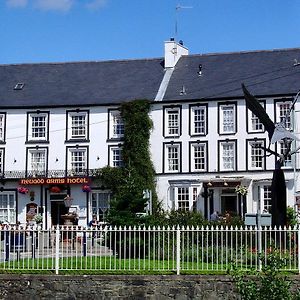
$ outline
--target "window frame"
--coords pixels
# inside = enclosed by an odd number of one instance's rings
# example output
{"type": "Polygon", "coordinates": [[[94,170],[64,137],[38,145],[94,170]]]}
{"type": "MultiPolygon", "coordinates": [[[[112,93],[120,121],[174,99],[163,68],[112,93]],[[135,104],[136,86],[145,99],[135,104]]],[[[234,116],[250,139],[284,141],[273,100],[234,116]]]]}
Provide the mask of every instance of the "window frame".
{"type": "Polygon", "coordinates": [[[108,109],[108,139],[111,140],[122,140],[124,137],[124,133],[125,127],[124,120],[121,115],[121,111],[118,109],[108,109]],[[115,127],[118,128],[120,128],[116,130],[118,131],[119,129],[121,133],[115,133],[115,127]],[[117,122],[116,124],[115,119],[116,118],[121,122],[119,123],[117,122]]]}
{"type": "Polygon", "coordinates": [[[195,142],[189,142],[190,148],[189,146],[190,152],[190,156],[189,154],[190,160],[190,172],[207,172],[208,170],[208,160],[209,162],[208,153],[208,141],[197,141],[195,142]],[[202,169],[196,169],[195,166],[195,160],[194,151],[196,146],[203,146],[204,148],[203,153],[204,151],[204,168],[202,169]]]}
{"type": "MultiPolygon", "coordinates": [[[[86,175],[89,168],[89,147],[87,146],[81,146],[77,145],[75,146],[67,146],[66,149],[66,170],[68,175],[75,176],[86,175]],[[74,152],[80,152],[85,153],[84,159],[85,167],[80,167],[79,169],[73,168],[72,167],[72,163],[76,163],[74,162],[72,162],[72,153],[74,152]]],[[[82,165],[82,162],[75,162],[77,163],[81,163],[82,165]]]]}
{"type": "Polygon", "coordinates": [[[178,183],[173,185],[172,183],[169,188],[170,190],[168,202],[171,204],[170,207],[173,211],[174,210],[195,211],[197,211],[197,202],[200,198],[201,186],[197,184],[189,183],[191,184],[179,183],[178,183]],[[188,206],[181,206],[179,202],[180,202],[179,195],[179,189],[187,189],[188,191],[188,199],[183,199],[181,200],[182,204],[184,203],[188,203],[188,206]]]}
{"type": "Polygon", "coordinates": [[[47,175],[48,167],[48,147],[27,147],[26,150],[26,174],[32,173],[30,174],[33,176],[45,176],[47,175]],[[44,163],[44,170],[34,170],[32,167],[32,158],[31,154],[34,153],[44,153],[45,162],[44,163]]]}
{"type": "MultiPolygon", "coordinates": [[[[17,219],[17,207],[18,207],[16,191],[14,190],[9,189],[5,190],[5,188],[0,194],[0,198],[2,197],[3,199],[3,196],[7,196],[8,198],[7,204],[9,204],[10,200],[9,197],[11,196],[13,197],[14,207],[9,207],[10,205],[7,205],[7,208],[0,209],[0,211],[3,210],[7,209],[7,214],[8,218],[6,221],[1,215],[1,211],[0,214],[0,221],[7,222],[10,224],[15,224],[17,219]]],[[[2,200],[0,199],[0,203],[2,200]]],[[[2,206],[1,204],[0,207],[2,206]]]]}
{"type": "Polygon", "coordinates": [[[181,173],[182,171],[182,153],[181,149],[182,147],[182,143],[180,142],[165,142],[167,143],[163,143],[163,173],[181,173]],[[178,169],[176,170],[170,170],[169,158],[168,153],[169,155],[169,148],[172,148],[177,149],[177,157],[175,158],[178,162],[177,161],[178,169]]]}
{"type": "MultiPolygon", "coordinates": [[[[294,165],[295,161],[295,155],[291,156],[292,155],[288,155],[289,159],[287,160],[285,160],[284,165],[280,166],[284,169],[292,169],[294,165]]],[[[285,141],[281,140],[277,142],[275,147],[276,147],[277,154],[278,153],[283,154],[283,149],[286,149],[281,146],[285,143],[283,142],[285,141]]],[[[293,147],[291,144],[291,148],[293,147]]],[[[292,143],[294,142],[292,141],[291,141],[292,143]]],[[[276,162],[276,159],[275,160],[276,162]]]]}
{"type": "Polygon", "coordinates": [[[123,155],[123,145],[121,144],[117,145],[109,145],[108,156],[109,154],[108,158],[109,166],[112,167],[122,167],[124,166],[123,155]],[[119,160],[114,160],[115,154],[114,156],[114,152],[115,150],[119,151],[119,157],[121,157],[121,159],[119,160]],[[117,164],[114,163],[116,162],[117,164]]]}
{"type": "Polygon", "coordinates": [[[5,144],[6,142],[6,119],[7,115],[6,112],[0,112],[0,119],[2,116],[2,123],[0,120],[0,144],[5,144]],[[2,135],[1,133],[2,131],[2,135]]]}
{"type": "Polygon", "coordinates": [[[106,216],[110,209],[110,202],[112,198],[112,193],[111,191],[106,189],[104,190],[96,189],[92,189],[91,193],[90,194],[90,206],[91,210],[90,210],[92,214],[90,215],[97,215],[97,220],[101,222],[105,222],[105,214],[106,216]],[[100,201],[99,196],[100,194],[107,195],[108,195],[108,199],[107,204],[108,202],[107,208],[104,212],[99,204],[100,201]],[[93,206],[93,202],[95,201],[97,202],[96,207],[93,206]],[[97,195],[97,199],[93,199],[93,195],[97,195]],[[101,215],[99,211],[100,210],[102,211],[101,215]]]}
{"type": "Polygon", "coordinates": [[[254,171],[265,170],[266,168],[266,154],[264,149],[261,149],[262,153],[262,167],[258,167],[252,166],[252,144],[258,143],[262,144],[262,147],[266,147],[266,139],[259,139],[256,138],[252,139],[247,139],[246,142],[246,153],[247,161],[246,159],[247,165],[247,170],[256,170],[254,171]]]}
{"type": "Polygon", "coordinates": [[[180,137],[182,133],[182,106],[177,106],[171,105],[173,106],[164,106],[163,109],[163,136],[166,138],[173,138],[180,137]],[[177,122],[178,120],[178,123],[176,127],[174,125],[174,128],[177,128],[177,133],[171,134],[173,133],[169,133],[170,128],[169,123],[169,113],[172,112],[177,112],[178,117],[177,122]]]}
{"type": "Polygon", "coordinates": [[[48,111],[42,111],[36,110],[38,111],[33,111],[27,112],[27,128],[26,143],[38,143],[36,142],[43,143],[49,143],[49,128],[50,116],[50,112],[48,111]],[[33,120],[33,117],[39,117],[41,116],[45,117],[45,127],[44,125],[45,131],[45,137],[33,137],[33,128],[32,124],[33,120]]]}
{"type": "Polygon", "coordinates": [[[4,175],[5,165],[5,148],[0,148],[0,175],[4,175]]]}
{"type": "MultiPolygon", "coordinates": [[[[260,122],[258,118],[251,110],[246,107],[246,114],[247,124],[246,122],[247,128],[247,133],[252,134],[265,132],[265,130],[264,125],[260,122]],[[255,120],[257,124],[257,125],[261,125],[261,129],[253,129],[253,120],[255,120]]],[[[259,102],[266,112],[266,101],[264,98],[263,100],[259,100],[259,102]]]]}
{"type": "Polygon", "coordinates": [[[189,106],[189,120],[190,118],[189,127],[189,132],[190,136],[206,136],[208,132],[208,104],[206,103],[204,104],[193,104],[189,106]],[[198,109],[203,109],[204,111],[203,115],[204,117],[203,124],[204,122],[203,128],[205,129],[201,132],[199,133],[194,129],[196,128],[195,123],[196,123],[195,118],[195,111],[198,109]]]}
{"type": "Polygon", "coordinates": [[[237,171],[238,170],[237,161],[238,163],[237,156],[237,140],[233,140],[225,139],[227,140],[222,140],[218,141],[218,158],[219,156],[218,163],[218,171],[227,172],[237,171]],[[233,164],[233,168],[225,168],[223,167],[225,162],[224,163],[224,158],[222,154],[223,152],[223,145],[231,145],[229,144],[233,145],[233,156],[232,160],[233,164]]]}
{"type": "Polygon", "coordinates": [[[265,212],[266,211],[269,213],[271,213],[272,206],[271,197],[271,185],[269,184],[264,184],[260,186],[260,191],[261,207],[261,212],[265,212]],[[270,197],[266,197],[267,194],[270,197]]]}
{"type": "MultiPolygon", "coordinates": [[[[293,101],[293,99],[291,98],[282,98],[280,99],[276,99],[274,102],[275,108],[274,106],[275,111],[274,111],[276,123],[280,123],[281,122],[283,117],[281,111],[280,106],[284,104],[289,104],[289,108],[290,108],[293,101]]],[[[288,120],[289,126],[285,126],[286,129],[290,131],[292,131],[293,130],[292,125],[292,119],[290,115],[288,120]]],[[[289,110],[288,108],[287,111],[289,110]]]]}
{"type": "MultiPolygon", "coordinates": [[[[66,113],[66,142],[74,142],[72,141],[80,142],[80,141],[84,142],[88,142],[89,140],[89,110],[77,109],[75,110],[67,110],[66,113]],[[73,135],[73,117],[77,117],[78,116],[85,116],[85,123],[84,128],[85,134],[83,135],[73,135]]],[[[82,127],[82,124],[81,126],[77,126],[76,128],[82,127]]]]}
{"type": "Polygon", "coordinates": [[[237,102],[220,102],[222,103],[218,103],[218,124],[219,122],[218,129],[218,133],[221,135],[229,135],[236,134],[237,132],[237,102]],[[232,113],[233,120],[232,121],[233,125],[233,130],[229,131],[225,131],[224,128],[225,127],[224,120],[224,113],[221,112],[223,111],[222,109],[226,107],[227,108],[231,107],[233,108],[232,113]]]}

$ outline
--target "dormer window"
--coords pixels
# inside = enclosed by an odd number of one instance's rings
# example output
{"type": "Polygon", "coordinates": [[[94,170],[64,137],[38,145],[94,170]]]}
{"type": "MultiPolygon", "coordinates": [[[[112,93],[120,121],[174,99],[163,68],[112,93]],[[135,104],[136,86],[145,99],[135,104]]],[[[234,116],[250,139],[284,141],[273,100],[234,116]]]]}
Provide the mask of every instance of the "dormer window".
{"type": "Polygon", "coordinates": [[[22,90],[23,89],[25,84],[23,83],[17,83],[14,88],[14,90],[22,90]]]}

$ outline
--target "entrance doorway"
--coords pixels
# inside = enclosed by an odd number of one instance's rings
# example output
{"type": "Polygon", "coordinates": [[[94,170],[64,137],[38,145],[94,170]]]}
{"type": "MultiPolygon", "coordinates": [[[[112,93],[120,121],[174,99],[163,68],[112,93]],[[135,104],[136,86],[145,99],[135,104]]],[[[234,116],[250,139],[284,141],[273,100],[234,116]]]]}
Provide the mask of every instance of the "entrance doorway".
{"type": "Polygon", "coordinates": [[[64,201],[63,201],[66,196],[66,194],[57,194],[55,195],[50,195],[51,211],[51,215],[52,225],[62,225],[64,224],[64,220],[60,217],[63,215],[68,213],[68,208],[65,206],[64,201]]]}
{"type": "Polygon", "coordinates": [[[237,208],[237,194],[231,195],[227,194],[229,195],[221,195],[221,210],[222,214],[223,214],[227,212],[236,213],[236,214],[238,213],[237,208]]]}

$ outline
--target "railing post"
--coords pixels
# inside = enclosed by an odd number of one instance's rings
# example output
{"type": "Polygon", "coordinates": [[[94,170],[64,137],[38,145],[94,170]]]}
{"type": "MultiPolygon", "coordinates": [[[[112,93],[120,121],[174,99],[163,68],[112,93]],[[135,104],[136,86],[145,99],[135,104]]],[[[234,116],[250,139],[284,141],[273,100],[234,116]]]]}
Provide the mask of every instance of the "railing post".
{"type": "Polygon", "coordinates": [[[56,227],[55,244],[55,274],[57,275],[59,271],[59,226],[56,227]]]}
{"type": "Polygon", "coordinates": [[[297,226],[298,230],[298,241],[297,245],[298,244],[297,250],[298,254],[297,252],[298,260],[298,274],[300,274],[300,227],[299,225],[297,226]]]}
{"type": "Polygon", "coordinates": [[[86,227],[83,232],[83,239],[82,243],[83,249],[83,256],[86,257],[87,255],[87,238],[86,227]]]}
{"type": "Polygon", "coordinates": [[[176,232],[176,265],[177,275],[180,275],[180,264],[181,256],[180,258],[181,252],[181,232],[179,228],[179,226],[178,225],[176,232]]]}
{"type": "Polygon", "coordinates": [[[258,270],[261,271],[262,269],[262,262],[261,258],[262,252],[262,228],[259,223],[259,225],[257,227],[258,230],[257,231],[258,247],[258,252],[259,256],[258,263],[258,270]]]}
{"type": "Polygon", "coordinates": [[[4,234],[5,238],[4,236],[5,242],[5,261],[9,261],[10,251],[10,232],[6,229],[4,232],[5,236],[4,234]]]}

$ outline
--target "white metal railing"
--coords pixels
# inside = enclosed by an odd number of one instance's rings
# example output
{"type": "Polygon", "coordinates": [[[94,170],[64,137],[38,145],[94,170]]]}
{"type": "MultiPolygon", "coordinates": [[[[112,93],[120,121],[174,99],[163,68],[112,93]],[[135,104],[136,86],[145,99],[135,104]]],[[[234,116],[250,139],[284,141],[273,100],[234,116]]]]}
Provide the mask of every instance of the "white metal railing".
{"type": "Polygon", "coordinates": [[[224,271],[230,269],[233,263],[239,268],[245,270],[261,270],[261,256],[267,257],[268,253],[276,249],[281,258],[285,259],[285,270],[300,272],[300,229],[296,227],[273,228],[265,227],[228,227],[218,226],[196,227],[112,227],[103,225],[95,229],[85,228],[77,226],[66,226],[56,227],[46,230],[35,228],[12,227],[6,226],[0,230],[1,237],[0,250],[0,270],[43,270],[55,271],[57,275],[59,271],[80,270],[84,271],[137,272],[175,272],[179,274],[183,272],[200,272],[207,271],[211,272],[224,271]]]}

